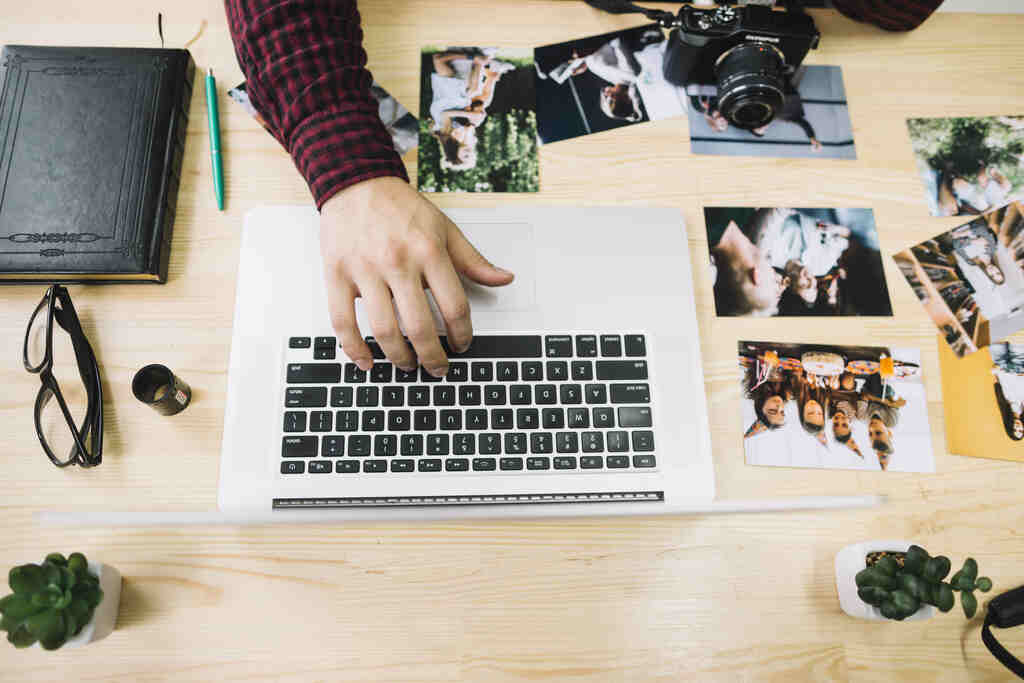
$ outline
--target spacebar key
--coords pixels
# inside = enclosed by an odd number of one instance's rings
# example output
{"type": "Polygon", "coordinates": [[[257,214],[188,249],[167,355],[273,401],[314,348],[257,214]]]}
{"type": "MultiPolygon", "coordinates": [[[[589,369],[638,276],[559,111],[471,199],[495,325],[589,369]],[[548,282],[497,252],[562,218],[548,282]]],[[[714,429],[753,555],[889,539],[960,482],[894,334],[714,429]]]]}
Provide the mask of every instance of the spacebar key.
{"type": "Polygon", "coordinates": [[[313,383],[324,384],[341,382],[341,363],[306,363],[304,364],[287,364],[287,383],[313,383]]]}
{"type": "Polygon", "coordinates": [[[441,343],[447,355],[452,358],[542,358],[542,340],[540,335],[475,335],[467,351],[460,353],[455,353],[449,345],[445,336],[440,337],[441,343]]]}

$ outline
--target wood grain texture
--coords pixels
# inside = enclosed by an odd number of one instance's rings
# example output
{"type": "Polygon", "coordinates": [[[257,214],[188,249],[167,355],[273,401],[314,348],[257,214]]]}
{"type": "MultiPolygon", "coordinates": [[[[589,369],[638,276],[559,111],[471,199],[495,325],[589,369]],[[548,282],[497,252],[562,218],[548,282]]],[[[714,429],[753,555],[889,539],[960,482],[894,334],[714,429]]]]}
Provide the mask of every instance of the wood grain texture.
{"type": "MultiPolygon", "coordinates": [[[[263,203],[309,203],[307,191],[287,155],[245,112],[221,97],[228,211],[214,210],[202,87],[195,89],[168,285],[73,288],[72,294],[103,367],[108,425],[104,465],[95,471],[56,471],[40,453],[29,417],[38,382],[19,367],[23,327],[43,288],[0,288],[0,473],[0,568],[41,559],[49,550],[78,551],[118,567],[126,578],[118,630],[100,645],[57,654],[0,647],[0,680],[161,680],[628,681],[845,680],[998,681],[1008,677],[982,647],[977,626],[956,613],[915,624],[860,623],[841,614],[834,586],[833,555],[847,543],[877,537],[909,537],[958,561],[969,552],[1001,590],[1024,583],[1022,465],[949,456],[945,449],[935,330],[887,255],[960,222],[928,216],[903,121],[909,116],[1010,114],[1024,112],[1024,16],[939,14],[911,35],[886,34],[828,13],[816,13],[824,38],[811,63],[843,65],[857,143],[857,162],[692,157],[685,119],[665,120],[542,148],[542,192],[536,196],[438,196],[443,206],[636,204],[678,207],[689,226],[718,489],[720,497],[885,493],[892,501],[883,508],[851,512],[493,523],[104,530],[39,528],[32,514],[52,509],[214,510],[240,230],[244,212],[263,203]],[[743,465],[735,351],[739,338],[917,346],[922,349],[938,475],[755,469],[743,465]],[[714,319],[701,207],[712,205],[868,206],[875,210],[895,314],[894,319],[788,320],[714,319]],[[194,388],[193,406],[175,418],[161,418],[131,398],[131,373],[148,362],[165,362],[194,388]]],[[[534,46],[634,25],[634,19],[602,15],[575,2],[498,0],[363,1],[362,8],[370,65],[379,81],[415,112],[419,45],[429,43],[534,46]]],[[[3,4],[0,43],[157,46],[156,13],[163,10],[167,46],[181,46],[208,22],[191,49],[199,67],[212,66],[223,90],[239,80],[220,2],[179,0],[173,4],[59,1],[3,4]]],[[[1024,654],[1024,631],[1004,635],[1008,648],[1024,654]]]]}

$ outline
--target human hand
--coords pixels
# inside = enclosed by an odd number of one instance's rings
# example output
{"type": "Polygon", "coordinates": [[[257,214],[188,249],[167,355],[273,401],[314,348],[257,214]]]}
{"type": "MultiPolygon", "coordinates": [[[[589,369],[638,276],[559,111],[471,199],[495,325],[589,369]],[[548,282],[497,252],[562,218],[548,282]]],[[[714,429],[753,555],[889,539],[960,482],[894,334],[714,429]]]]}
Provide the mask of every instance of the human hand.
{"type": "Polygon", "coordinates": [[[810,142],[813,152],[819,152],[824,148],[819,140],[815,138],[811,138],[810,142]]]}
{"type": "Polygon", "coordinates": [[[420,364],[435,377],[445,376],[448,362],[440,344],[424,289],[429,287],[445,322],[450,347],[458,352],[467,349],[472,339],[470,308],[459,274],[486,286],[509,285],[515,275],[489,263],[441,211],[404,181],[391,176],[362,181],[334,195],[322,207],[320,233],[321,248],[331,322],[346,355],[364,371],[373,365],[372,353],[359,332],[355,314],[355,298],[362,297],[374,336],[389,360],[406,372],[420,364]],[[412,348],[405,342],[395,314],[397,308],[412,348]]]}

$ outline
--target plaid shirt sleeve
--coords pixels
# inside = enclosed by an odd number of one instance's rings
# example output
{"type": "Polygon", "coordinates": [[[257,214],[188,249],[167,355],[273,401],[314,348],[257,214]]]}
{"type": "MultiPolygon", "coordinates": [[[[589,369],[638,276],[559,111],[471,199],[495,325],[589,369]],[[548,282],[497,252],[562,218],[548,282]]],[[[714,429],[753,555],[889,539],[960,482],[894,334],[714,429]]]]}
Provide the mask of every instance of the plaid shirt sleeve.
{"type": "Polygon", "coordinates": [[[246,79],[250,99],[281,144],[287,149],[311,189],[318,209],[334,194],[351,185],[374,177],[393,176],[408,180],[403,163],[395,151],[390,136],[378,116],[378,105],[370,93],[371,75],[365,67],[366,60],[356,0],[224,0],[236,55],[246,79]]]}
{"type": "Polygon", "coordinates": [[[943,0],[833,0],[833,4],[839,11],[856,20],[873,23],[884,29],[892,31],[905,31],[914,29],[922,23],[942,4],[943,0]]]}

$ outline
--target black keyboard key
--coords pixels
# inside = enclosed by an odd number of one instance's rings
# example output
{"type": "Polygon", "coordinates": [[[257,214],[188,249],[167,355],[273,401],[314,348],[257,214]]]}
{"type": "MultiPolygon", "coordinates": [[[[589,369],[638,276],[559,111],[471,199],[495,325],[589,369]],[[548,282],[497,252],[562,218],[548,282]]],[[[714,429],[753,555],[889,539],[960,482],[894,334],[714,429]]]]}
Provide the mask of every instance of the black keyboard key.
{"type": "Polygon", "coordinates": [[[286,389],[285,407],[294,408],[321,407],[325,407],[327,403],[327,391],[326,387],[290,387],[286,389]]]}
{"type": "Polygon", "coordinates": [[[426,440],[427,446],[427,455],[448,455],[450,447],[449,435],[445,434],[432,434],[427,436],[426,440]]]}
{"type": "Polygon", "coordinates": [[[453,455],[474,455],[476,451],[475,446],[475,434],[460,433],[453,436],[453,455]]]}
{"type": "Polygon", "coordinates": [[[322,439],[322,453],[324,457],[336,457],[344,455],[344,436],[324,436],[322,439]]]}
{"type": "Polygon", "coordinates": [[[595,428],[609,429],[615,427],[614,409],[609,407],[592,408],[593,424],[595,428]]]}
{"type": "Polygon", "coordinates": [[[573,432],[560,432],[556,434],[555,442],[556,444],[556,451],[559,453],[575,453],[579,452],[578,435],[573,432]]]}
{"type": "Polygon", "coordinates": [[[414,429],[417,431],[434,431],[437,427],[437,413],[433,410],[416,410],[414,413],[414,429]]]}
{"type": "Polygon", "coordinates": [[[577,461],[576,457],[568,456],[557,456],[553,458],[554,469],[559,470],[576,469],[576,463],[577,461]]]}
{"type": "Polygon", "coordinates": [[[654,436],[652,431],[635,431],[631,433],[633,452],[650,452],[654,450],[654,436]]]}
{"type": "Polygon", "coordinates": [[[445,471],[452,472],[460,472],[469,470],[469,459],[463,458],[449,458],[445,460],[445,471]]]}
{"type": "Polygon", "coordinates": [[[517,432],[505,434],[504,443],[504,449],[506,454],[512,455],[525,454],[527,451],[527,439],[525,433],[517,432]]]}
{"type": "Polygon", "coordinates": [[[335,431],[344,432],[356,431],[358,428],[358,412],[354,410],[345,410],[343,411],[336,411],[335,416],[335,431]]]}
{"type": "Polygon", "coordinates": [[[606,435],[607,448],[609,452],[625,452],[629,450],[629,437],[627,432],[623,431],[609,431],[606,435]]]}
{"type": "Polygon", "coordinates": [[[408,405],[413,407],[424,406],[428,406],[430,403],[430,394],[429,387],[419,386],[409,387],[408,398],[408,405]]]}
{"type": "Polygon", "coordinates": [[[573,356],[573,350],[572,337],[568,336],[545,336],[545,356],[549,358],[569,358],[573,356]]]}
{"type": "Polygon", "coordinates": [[[356,393],[356,405],[359,407],[376,407],[379,403],[379,388],[375,386],[362,386],[357,388],[356,393]]]}
{"type": "Polygon", "coordinates": [[[530,434],[530,452],[537,454],[547,454],[553,452],[553,437],[551,433],[547,432],[538,432],[530,434]]]}
{"type": "Polygon", "coordinates": [[[396,432],[403,431],[408,431],[411,427],[411,413],[407,410],[392,410],[388,412],[388,431],[396,432]]]}
{"type": "Polygon", "coordinates": [[[289,458],[297,458],[316,457],[318,450],[318,438],[314,436],[293,436],[282,438],[282,457],[289,458]]]}
{"type": "Polygon", "coordinates": [[[371,443],[369,435],[355,435],[348,438],[348,453],[350,457],[364,457],[369,455],[371,443]]]}
{"type": "Polygon", "coordinates": [[[582,452],[587,453],[599,453],[604,451],[604,441],[602,432],[583,432],[581,436],[582,452]]]}
{"type": "Polygon", "coordinates": [[[284,414],[283,431],[289,433],[306,431],[307,419],[306,411],[286,411],[284,414]]]}
{"type": "Polygon", "coordinates": [[[656,466],[656,460],[654,455],[633,455],[633,466],[637,468],[652,468],[656,466]]]}
{"type": "Polygon", "coordinates": [[[547,384],[540,384],[535,387],[535,403],[539,405],[552,405],[557,403],[557,394],[555,385],[547,384]]]}
{"type": "Polygon", "coordinates": [[[569,428],[577,429],[590,428],[589,413],[586,408],[568,408],[567,413],[568,420],[567,423],[569,428]]]}
{"type": "Polygon", "coordinates": [[[449,382],[466,382],[469,378],[469,373],[468,364],[465,362],[450,362],[446,379],[449,382]]]}
{"type": "Polygon", "coordinates": [[[511,405],[529,405],[532,401],[532,393],[530,385],[515,385],[509,388],[509,397],[511,405]]]}
{"type": "Polygon", "coordinates": [[[645,380],[648,378],[648,369],[646,361],[596,361],[597,380],[616,381],[645,380]]]}
{"type": "Polygon", "coordinates": [[[287,364],[287,384],[334,384],[339,382],[341,378],[341,365],[337,363],[307,363],[303,364],[287,364]]]}
{"type": "Polygon", "coordinates": [[[289,348],[296,349],[301,349],[310,348],[311,344],[311,337],[291,337],[289,340],[289,348]]]}
{"type": "Polygon", "coordinates": [[[527,430],[537,429],[539,426],[539,411],[535,408],[521,408],[516,410],[516,428],[527,430]]]}
{"type": "Polygon", "coordinates": [[[476,406],[481,404],[481,387],[474,385],[468,385],[464,386],[460,386],[458,390],[460,406],[476,406]]]}
{"type": "Polygon", "coordinates": [[[584,389],[586,404],[600,404],[607,403],[607,392],[606,385],[602,384],[588,384],[584,389]]]}
{"type": "Polygon", "coordinates": [[[492,409],[491,414],[491,425],[492,429],[511,429],[514,425],[513,417],[514,417],[512,409],[492,409]]]}
{"type": "Polygon", "coordinates": [[[422,459],[418,461],[418,471],[423,472],[440,472],[442,467],[442,459],[422,459]]]}
{"type": "Polygon", "coordinates": [[[359,461],[351,460],[340,460],[335,462],[335,469],[336,473],[347,473],[345,474],[358,473],[360,470],[360,465],[359,461]]]}
{"type": "Polygon", "coordinates": [[[507,400],[506,393],[506,387],[503,385],[487,385],[484,389],[484,403],[489,406],[502,405],[506,405],[507,400]]]}
{"type": "Polygon", "coordinates": [[[332,407],[351,407],[353,404],[353,388],[346,386],[336,386],[331,388],[330,401],[332,407]]]}
{"type": "Polygon", "coordinates": [[[445,336],[440,337],[442,347],[449,358],[491,358],[495,359],[504,358],[538,358],[542,356],[541,339],[540,335],[475,335],[467,351],[459,353],[454,352],[449,345],[445,336]]]}
{"type": "Polygon", "coordinates": [[[601,357],[620,357],[622,354],[622,343],[620,335],[600,335],[600,341],[601,357]]]}
{"type": "Polygon", "coordinates": [[[333,348],[337,346],[337,341],[335,337],[331,336],[317,336],[314,340],[314,348],[333,348]]]}
{"type": "Polygon", "coordinates": [[[370,381],[376,383],[388,383],[392,381],[393,373],[393,367],[391,363],[375,363],[372,367],[370,373],[370,381]]]}
{"type": "Polygon", "coordinates": [[[471,376],[474,382],[486,382],[493,381],[493,365],[489,362],[474,362],[471,366],[471,376]]]}
{"type": "Polygon", "coordinates": [[[423,455],[424,447],[424,439],[423,435],[417,434],[408,434],[400,436],[400,454],[403,456],[419,456],[423,455]]]}
{"type": "Polygon", "coordinates": [[[366,381],[367,373],[359,368],[358,366],[353,363],[345,363],[345,383],[362,383],[366,381]]]}
{"type": "Polygon", "coordinates": [[[580,461],[580,465],[581,469],[601,469],[603,466],[603,460],[602,456],[581,456],[580,461]]]}
{"type": "Polygon", "coordinates": [[[383,431],[385,426],[385,416],[384,411],[376,410],[369,410],[362,413],[362,431],[383,431]]]}
{"type": "Polygon", "coordinates": [[[488,414],[486,409],[472,409],[466,411],[465,419],[466,421],[466,429],[473,430],[483,430],[488,428],[488,414]]]}
{"type": "Polygon", "coordinates": [[[571,379],[578,382],[593,380],[593,361],[573,361],[571,364],[571,379]]]}
{"type": "Polygon", "coordinates": [[[305,462],[301,461],[282,461],[280,470],[282,474],[301,474],[305,473],[305,462]]]}
{"type": "Polygon", "coordinates": [[[523,470],[523,459],[518,457],[502,457],[500,460],[500,470],[523,470]]]}
{"type": "Polygon", "coordinates": [[[448,385],[443,385],[433,387],[433,404],[436,406],[455,406],[456,395],[455,387],[448,385]]]}
{"type": "Polygon", "coordinates": [[[568,363],[565,361],[550,361],[546,363],[546,379],[549,381],[564,381],[568,379],[568,363]]]}
{"type": "Polygon", "coordinates": [[[426,383],[432,383],[441,382],[441,378],[435,377],[429,373],[426,369],[421,367],[420,372],[420,376],[419,381],[426,383]]]}
{"type": "Polygon", "coordinates": [[[321,460],[319,461],[310,461],[309,463],[308,472],[312,474],[315,473],[333,473],[333,463],[330,461],[325,461],[321,460]]]}
{"type": "Polygon", "coordinates": [[[497,363],[497,372],[496,376],[498,381],[509,382],[518,381],[518,363],[502,361],[497,363]]]}
{"type": "Polygon", "coordinates": [[[479,435],[479,451],[481,455],[497,455],[501,453],[501,435],[494,433],[485,433],[479,435]]]}
{"type": "Polygon", "coordinates": [[[542,410],[542,426],[546,429],[562,429],[565,425],[565,418],[564,409],[560,408],[546,408],[542,410]]]}
{"type": "Polygon", "coordinates": [[[496,468],[496,458],[474,458],[472,461],[472,469],[475,471],[494,471],[496,468]]]}
{"type": "Polygon", "coordinates": [[[440,410],[440,428],[447,431],[462,430],[462,411],[457,409],[452,410],[440,410]]]}
{"type": "Polygon", "coordinates": [[[400,386],[391,386],[383,388],[381,402],[383,406],[390,407],[395,407],[404,405],[405,393],[405,388],[400,386]]]}
{"type": "Polygon", "coordinates": [[[363,472],[368,473],[378,473],[387,471],[387,460],[367,460],[363,462],[363,472]]]}
{"type": "Polygon", "coordinates": [[[625,355],[628,357],[635,357],[644,356],[647,354],[646,349],[645,337],[642,335],[625,335],[625,355]]]}
{"type": "Polygon", "coordinates": [[[563,404],[570,405],[582,403],[582,387],[578,384],[564,384],[559,387],[560,401],[563,404]]]}
{"type": "Polygon", "coordinates": [[[606,459],[606,464],[608,468],[616,469],[623,468],[628,468],[629,464],[629,456],[615,456],[609,455],[606,459]]]}
{"type": "Polygon", "coordinates": [[[333,413],[330,411],[312,411],[309,416],[309,431],[314,432],[328,432],[332,431],[333,425],[333,413]]]}
{"type": "Polygon", "coordinates": [[[521,363],[522,377],[523,381],[533,382],[543,380],[543,364],[535,361],[525,361],[521,363]]]}
{"type": "Polygon", "coordinates": [[[327,347],[323,348],[314,348],[313,355],[314,360],[334,360],[336,357],[336,349],[333,347],[327,347]]]}
{"type": "Polygon", "coordinates": [[[632,403],[650,403],[650,389],[648,384],[645,383],[641,384],[610,384],[611,403],[615,404],[632,403]]]}
{"type": "Polygon", "coordinates": [[[578,335],[575,337],[576,349],[576,356],[584,358],[597,356],[597,339],[596,335],[578,335]]]}
{"type": "Polygon", "coordinates": [[[550,469],[550,458],[546,457],[528,457],[526,460],[527,470],[546,470],[550,469]]]}
{"type": "Polygon", "coordinates": [[[375,435],[373,440],[374,444],[374,455],[380,457],[387,457],[396,455],[398,446],[397,440],[397,436],[388,434],[382,435],[375,435]]]}
{"type": "Polygon", "coordinates": [[[395,370],[395,382],[404,383],[409,383],[417,381],[418,375],[417,369],[415,368],[409,371],[406,371],[396,367],[395,370]]]}
{"type": "Polygon", "coordinates": [[[415,467],[415,461],[406,459],[397,459],[391,461],[391,464],[390,468],[391,472],[399,472],[403,473],[408,472],[413,472],[415,467]]]}
{"type": "Polygon", "coordinates": [[[618,418],[619,426],[624,428],[651,427],[652,423],[651,409],[648,407],[618,407],[618,418]]]}

